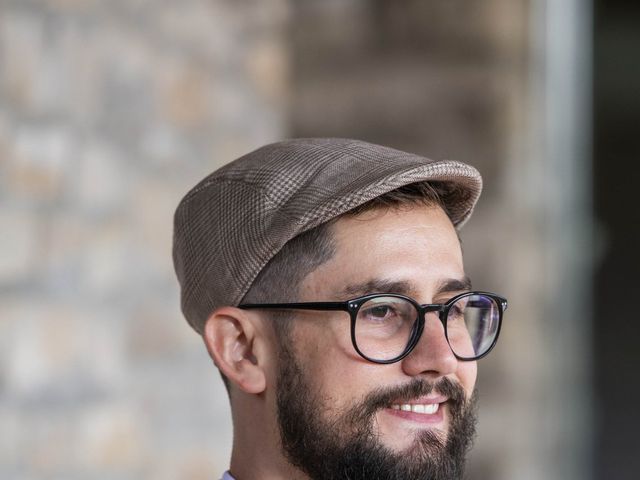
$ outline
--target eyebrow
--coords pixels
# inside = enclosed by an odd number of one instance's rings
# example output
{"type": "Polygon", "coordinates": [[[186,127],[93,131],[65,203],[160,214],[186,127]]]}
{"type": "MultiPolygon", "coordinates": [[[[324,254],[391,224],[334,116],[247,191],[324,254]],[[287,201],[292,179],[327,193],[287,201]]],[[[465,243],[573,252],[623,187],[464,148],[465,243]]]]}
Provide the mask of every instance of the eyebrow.
{"type": "Polygon", "coordinates": [[[363,295],[371,293],[392,293],[410,296],[414,291],[410,282],[406,281],[397,281],[381,279],[371,279],[366,281],[355,284],[347,285],[339,294],[345,297],[350,297],[363,295]]]}
{"type": "Polygon", "coordinates": [[[443,293],[463,291],[467,291],[472,290],[472,284],[471,280],[469,276],[465,275],[462,279],[450,279],[438,282],[436,289],[436,293],[443,293]]]}
{"type": "MultiPolygon", "coordinates": [[[[400,280],[398,281],[382,279],[372,279],[356,284],[348,285],[338,293],[341,297],[348,298],[373,293],[392,293],[415,297],[417,293],[417,290],[412,282],[400,280]]],[[[461,279],[450,279],[442,280],[436,284],[435,295],[446,293],[468,291],[472,289],[472,284],[470,278],[466,275],[461,279]]]]}

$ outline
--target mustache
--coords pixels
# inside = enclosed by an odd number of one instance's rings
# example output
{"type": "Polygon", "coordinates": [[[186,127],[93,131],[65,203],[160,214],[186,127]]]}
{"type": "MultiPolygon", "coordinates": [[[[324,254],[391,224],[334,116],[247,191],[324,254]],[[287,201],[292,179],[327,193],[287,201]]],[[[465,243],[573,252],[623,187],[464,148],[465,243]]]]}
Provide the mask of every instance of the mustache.
{"type": "Polygon", "coordinates": [[[392,404],[401,401],[407,403],[412,400],[428,395],[434,392],[447,397],[453,413],[462,412],[466,403],[466,396],[461,384],[445,377],[436,382],[431,382],[424,379],[416,378],[405,384],[400,386],[390,387],[381,387],[368,394],[359,405],[359,406],[351,411],[350,417],[354,425],[363,422],[374,414],[378,410],[391,407],[392,404]]]}

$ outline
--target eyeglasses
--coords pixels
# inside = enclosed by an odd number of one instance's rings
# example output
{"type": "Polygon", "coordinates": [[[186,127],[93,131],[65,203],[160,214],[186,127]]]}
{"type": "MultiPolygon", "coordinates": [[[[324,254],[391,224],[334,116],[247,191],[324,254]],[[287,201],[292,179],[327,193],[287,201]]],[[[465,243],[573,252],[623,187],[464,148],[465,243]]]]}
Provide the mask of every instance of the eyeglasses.
{"type": "Polygon", "coordinates": [[[503,314],[507,307],[507,299],[492,293],[473,291],[456,295],[443,304],[420,304],[412,298],[403,295],[386,293],[366,295],[343,302],[325,302],[242,304],[238,308],[247,309],[266,309],[281,310],[286,309],[328,311],[344,311],[350,313],[351,323],[351,338],[353,346],[360,356],[371,362],[382,364],[394,363],[406,357],[414,349],[422,335],[425,323],[425,315],[430,312],[437,312],[444,329],[444,335],[454,355],[461,361],[473,361],[486,356],[496,344],[501,327],[503,314]]]}

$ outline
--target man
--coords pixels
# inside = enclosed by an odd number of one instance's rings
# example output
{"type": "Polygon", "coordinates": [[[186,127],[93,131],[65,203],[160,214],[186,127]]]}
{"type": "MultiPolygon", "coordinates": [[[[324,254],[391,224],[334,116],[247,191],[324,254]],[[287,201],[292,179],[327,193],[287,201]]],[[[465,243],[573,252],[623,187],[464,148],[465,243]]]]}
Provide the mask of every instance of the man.
{"type": "Polygon", "coordinates": [[[474,437],[476,362],[495,346],[507,300],[492,293],[474,292],[463,268],[461,249],[456,230],[469,218],[480,193],[482,181],[476,169],[455,161],[437,161],[356,140],[338,139],[299,139],[267,145],[221,168],[197,184],[181,201],[175,214],[174,263],[181,286],[181,308],[192,327],[202,335],[210,355],[222,375],[229,394],[234,430],[231,464],[224,478],[237,480],[316,479],[456,479],[462,477],[465,455],[474,437]]]}

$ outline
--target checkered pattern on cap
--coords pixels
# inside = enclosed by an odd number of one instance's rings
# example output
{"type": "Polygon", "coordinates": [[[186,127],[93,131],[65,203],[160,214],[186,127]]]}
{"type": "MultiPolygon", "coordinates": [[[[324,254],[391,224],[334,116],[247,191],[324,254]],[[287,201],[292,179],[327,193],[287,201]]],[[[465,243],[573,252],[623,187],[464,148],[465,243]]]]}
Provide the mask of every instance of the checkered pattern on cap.
{"type": "Polygon", "coordinates": [[[481,192],[482,180],[477,170],[466,164],[450,160],[438,161],[357,140],[316,138],[288,140],[264,146],[222,167],[202,180],[181,201],[175,213],[173,255],[175,269],[181,286],[181,305],[184,315],[195,330],[202,333],[207,318],[214,309],[227,305],[238,305],[261,270],[286,242],[303,232],[328,221],[382,194],[408,184],[426,181],[446,182],[448,189],[442,199],[454,225],[458,228],[468,219],[481,192]]]}

